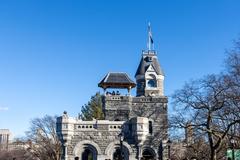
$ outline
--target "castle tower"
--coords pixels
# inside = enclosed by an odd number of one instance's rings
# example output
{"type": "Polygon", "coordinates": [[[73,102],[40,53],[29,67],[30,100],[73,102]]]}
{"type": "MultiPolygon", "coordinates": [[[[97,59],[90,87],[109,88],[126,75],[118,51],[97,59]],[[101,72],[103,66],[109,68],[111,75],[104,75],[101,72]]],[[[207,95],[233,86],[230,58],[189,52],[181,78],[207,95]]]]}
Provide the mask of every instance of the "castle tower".
{"type": "Polygon", "coordinates": [[[102,108],[104,113],[104,120],[98,120],[86,121],[70,117],[65,113],[57,119],[57,132],[63,144],[63,160],[71,160],[75,159],[84,160],[89,156],[93,156],[93,160],[103,160],[110,159],[114,160],[119,159],[131,160],[148,159],[155,159],[168,160],[168,148],[167,144],[168,140],[168,106],[167,108],[168,99],[163,92],[163,85],[164,75],[162,70],[158,61],[157,55],[153,47],[153,43],[151,29],[149,24],[148,33],[148,49],[143,52],[142,57],[135,76],[137,84],[137,95],[135,96],[131,95],[131,89],[136,86],[135,82],[131,80],[127,73],[119,72],[110,72],[99,82],[98,86],[104,89],[104,93],[102,100],[103,104],[102,108]]]}
{"type": "Polygon", "coordinates": [[[131,99],[130,94],[130,90],[136,86],[136,85],[129,77],[126,73],[120,72],[111,72],[106,75],[98,85],[99,87],[103,88],[105,92],[105,96],[103,98],[103,109],[104,115],[106,120],[117,121],[127,121],[129,118],[130,108],[131,104],[130,99],[131,99]],[[113,91],[113,93],[110,93],[106,91],[108,89],[127,89],[128,91],[128,95],[124,96],[117,92],[113,91]]]}
{"type": "Polygon", "coordinates": [[[153,43],[151,29],[149,24],[148,31],[148,50],[145,50],[143,51],[141,60],[135,75],[136,80],[137,84],[137,96],[163,96],[164,94],[163,82],[164,80],[164,74],[159,64],[156,52],[153,48],[153,43]]]}

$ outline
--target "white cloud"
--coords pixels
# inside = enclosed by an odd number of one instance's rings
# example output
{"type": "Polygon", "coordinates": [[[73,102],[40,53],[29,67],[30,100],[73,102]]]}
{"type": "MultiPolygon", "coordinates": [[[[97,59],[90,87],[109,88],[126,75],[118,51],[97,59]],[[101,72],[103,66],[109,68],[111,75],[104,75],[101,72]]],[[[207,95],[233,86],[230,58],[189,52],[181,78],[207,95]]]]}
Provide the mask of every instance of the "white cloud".
{"type": "Polygon", "coordinates": [[[0,107],[0,111],[6,111],[10,109],[7,107],[0,107]]]}

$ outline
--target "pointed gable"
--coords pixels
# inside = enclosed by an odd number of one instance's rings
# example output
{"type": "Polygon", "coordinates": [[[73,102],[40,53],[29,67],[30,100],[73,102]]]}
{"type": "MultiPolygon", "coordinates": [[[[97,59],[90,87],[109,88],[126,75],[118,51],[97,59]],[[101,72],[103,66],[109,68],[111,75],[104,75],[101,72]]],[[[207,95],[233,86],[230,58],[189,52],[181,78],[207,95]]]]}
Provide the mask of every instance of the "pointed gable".
{"type": "Polygon", "coordinates": [[[153,64],[150,64],[147,69],[146,71],[149,72],[156,72],[152,65],[153,64]]]}

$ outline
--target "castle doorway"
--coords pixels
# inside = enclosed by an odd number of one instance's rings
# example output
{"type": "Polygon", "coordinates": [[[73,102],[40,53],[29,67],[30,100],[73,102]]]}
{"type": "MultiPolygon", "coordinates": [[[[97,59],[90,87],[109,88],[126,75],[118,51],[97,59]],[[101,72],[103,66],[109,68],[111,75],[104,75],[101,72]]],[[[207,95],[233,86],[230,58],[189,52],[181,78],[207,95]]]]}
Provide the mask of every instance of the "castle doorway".
{"type": "Polygon", "coordinates": [[[82,154],[82,160],[93,160],[93,156],[94,156],[92,151],[88,148],[86,148],[82,154]]]}
{"type": "Polygon", "coordinates": [[[85,140],[78,142],[75,146],[73,152],[75,158],[79,158],[74,160],[96,160],[98,159],[98,155],[101,154],[101,151],[98,145],[92,141],[86,140],[85,140]]]}
{"type": "Polygon", "coordinates": [[[121,154],[121,149],[118,147],[116,147],[114,152],[113,153],[113,160],[129,160],[129,155],[128,151],[125,147],[124,145],[123,150],[121,154]]]}
{"type": "Polygon", "coordinates": [[[113,160],[121,160],[121,150],[118,148],[117,148],[114,153],[113,156],[113,160]]]}
{"type": "Polygon", "coordinates": [[[155,159],[154,152],[153,154],[150,150],[146,149],[145,149],[142,154],[142,156],[141,160],[155,160],[155,159]]]}

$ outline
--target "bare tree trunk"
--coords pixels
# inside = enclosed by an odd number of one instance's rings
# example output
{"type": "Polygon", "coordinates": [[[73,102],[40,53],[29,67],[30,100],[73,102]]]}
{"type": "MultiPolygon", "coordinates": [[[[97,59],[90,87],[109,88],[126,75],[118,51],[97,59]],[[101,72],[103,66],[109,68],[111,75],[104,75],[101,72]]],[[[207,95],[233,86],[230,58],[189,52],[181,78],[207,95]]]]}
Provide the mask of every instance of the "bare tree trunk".
{"type": "Polygon", "coordinates": [[[217,160],[216,151],[214,148],[211,148],[211,153],[210,157],[211,155],[210,160],[217,160]]]}

